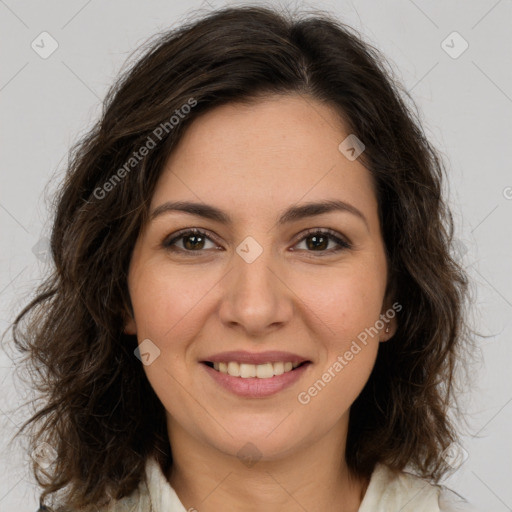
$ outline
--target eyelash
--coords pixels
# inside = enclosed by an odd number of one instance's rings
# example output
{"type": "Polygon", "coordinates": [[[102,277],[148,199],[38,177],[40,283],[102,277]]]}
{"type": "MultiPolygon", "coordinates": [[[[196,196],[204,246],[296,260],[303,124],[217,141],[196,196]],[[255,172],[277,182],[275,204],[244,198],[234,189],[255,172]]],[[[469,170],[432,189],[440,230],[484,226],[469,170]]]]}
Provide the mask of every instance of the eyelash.
{"type": "MultiPolygon", "coordinates": [[[[189,235],[201,235],[213,242],[216,242],[208,234],[208,232],[198,228],[192,228],[180,231],[172,235],[172,238],[168,238],[162,242],[162,247],[167,250],[174,252],[180,252],[187,256],[194,256],[194,253],[200,253],[208,249],[200,249],[195,251],[173,247],[173,244],[177,241],[189,235]]],[[[351,244],[350,244],[339,237],[336,232],[330,229],[312,228],[307,230],[297,244],[303,241],[307,238],[313,235],[319,235],[326,236],[338,244],[339,248],[321,251],[305,251],[313,253],[318,252],[318,256],[321,257],[333,254],[343,250],[352,248],[351,244]]]]}

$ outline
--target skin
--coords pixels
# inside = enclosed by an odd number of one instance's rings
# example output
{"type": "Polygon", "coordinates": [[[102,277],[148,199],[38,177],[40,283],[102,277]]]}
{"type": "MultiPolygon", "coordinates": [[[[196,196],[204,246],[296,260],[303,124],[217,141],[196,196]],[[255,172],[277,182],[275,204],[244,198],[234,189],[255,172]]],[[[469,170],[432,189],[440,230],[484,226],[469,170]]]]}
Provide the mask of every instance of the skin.
{"type": "Polygon", "coordinates": [[[151,201],[150,211],[170,199],[209,203],[225,211],[234,219],[231,226],[182,212],[166,212],[144,226],[134,248],[127,281],[135,316],[126,319],[126,333],[137,335],[139,343],[148,338],[160,349],[160,355],[143,369],[167,412],[167,426],[175,464],[167,477],[186,509],[193,507],[202,512],[223,510],[272,511],[335,510],[357,512],[368,483],[349,474],[344,458],[350,408],[370,376],[380,343],[388,340],[396,330],[395,319],[389,322],[389,334],[383,329],[306,405],[299,403],[297,394],[308,390],[365,329],[374,325],[392,304],[385,295],[388,274],[375,193],[369,171],[357,160],[351,162],[337,148],[349,134],[332,108],[309,97],[292,95],[264,97],[251,105],[231,104],[215,108],[194,121],[165,165],[151,201]],[[313,362],[295,385],[267,398],[239,397],[219,387],[198,361],[225,350],[283,350],[299,354],[313,362]],[[349,212],[331,212],[279,226],[276,219],[289,206],[327,199],[340,199],[359,209],[366,221],[349,212]],[[331,239],[319,250],[303,236],[308,228],[331,228],[352,247],[329,254],[329,250],[339,246],[331,239]],[[175,253],[161,243],[183,228],[200,228],[214,235],[201,243],[183,237],[175,242],[175,253]],[[264,251],[254,262],[248,264],[235,250],[248,235],[254,238],[264,251]],[[237,454],[249,441],[257,448],[260,459],[250,467],[237,454]]]}

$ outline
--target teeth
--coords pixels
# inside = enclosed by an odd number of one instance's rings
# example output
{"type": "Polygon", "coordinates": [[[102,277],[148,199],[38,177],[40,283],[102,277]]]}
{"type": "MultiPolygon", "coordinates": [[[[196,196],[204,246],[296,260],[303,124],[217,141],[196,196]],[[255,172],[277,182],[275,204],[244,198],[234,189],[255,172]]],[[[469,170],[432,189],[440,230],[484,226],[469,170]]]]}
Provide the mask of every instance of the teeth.
{"type": "Polygon", "coordinates": [[[286,372],[288,372],[300,365],[300,363],[285,362],[267,363],[256,365],[252,364],[240,363],[233,361],[227,362],[213,363],[214,369],[220,372],[231,376],[245,378],[253,378],[255,377],[263,379],[270,378],[276,375],[280,375],[286,372]]]}
{"type": "Polygon", "coordinates": [[[227,368],[226,372],[233,376],[240,376],[241,374],[241,370],[240,365],[235,362],[229,362],[227,366],[227,368]]]}

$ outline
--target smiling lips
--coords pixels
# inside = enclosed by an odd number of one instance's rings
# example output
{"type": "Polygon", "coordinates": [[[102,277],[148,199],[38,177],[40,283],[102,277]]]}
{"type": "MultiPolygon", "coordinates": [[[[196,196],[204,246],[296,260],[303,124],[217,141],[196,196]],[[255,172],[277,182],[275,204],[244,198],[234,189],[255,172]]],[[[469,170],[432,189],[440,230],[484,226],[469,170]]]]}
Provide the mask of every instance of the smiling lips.
{"type": "Polygon", "coordinates": [[[207,358],[203,362],[221,373],[230,375],[234,377],[267,379],[289,372],[308,361],[307,359],[299,355],[287,352],[279,351],[269,351],[258,353],[253,353],[245,351],[230,351],[216,354],[207,358]]]}
{"type": "Polygon", "coordinates": [[[247,378],[252,378],[256,377],[262,379],[270,378],[291,371],[302,363],[282,362],[267,362],[259,365],[244,363],[239,363],[235,361],[230,361],[228,362],[212,363],[214,369],[220,372],[234,377],[247,378]]]}
{"type": "Polygon", "coordinates": [[[240,396],[251,398],[259,398],[268,396],[288,387],[297,381],[311,363],[311,361],[299,355],[287,352],[277,351],[270,351],[259,353],[254,353],[243,351],[232,351],[216,354],[202,360],[203,366],[215,381],[226,389],[240,396]]]}

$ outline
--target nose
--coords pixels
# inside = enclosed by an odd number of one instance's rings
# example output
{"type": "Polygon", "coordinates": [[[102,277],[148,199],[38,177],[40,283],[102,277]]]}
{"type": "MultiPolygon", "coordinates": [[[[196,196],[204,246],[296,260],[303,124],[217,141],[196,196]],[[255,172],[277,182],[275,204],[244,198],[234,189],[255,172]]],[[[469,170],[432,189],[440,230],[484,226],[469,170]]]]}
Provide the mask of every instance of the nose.
{"type": "Polygon", "coordinates": [[[225,325],[231,328],[235,327],[245,331],[245,334],[255,337],[264,335],[289,323],[293,313],[293,293],[286,281],[286,272],[277,259],[272,256],[270,249],[266,249],[252,261],[236,253],[233,258],[233,264],[229,272],[221,282],[222,292],[221,302],[219,313],[221,320],[225,325]]]}

